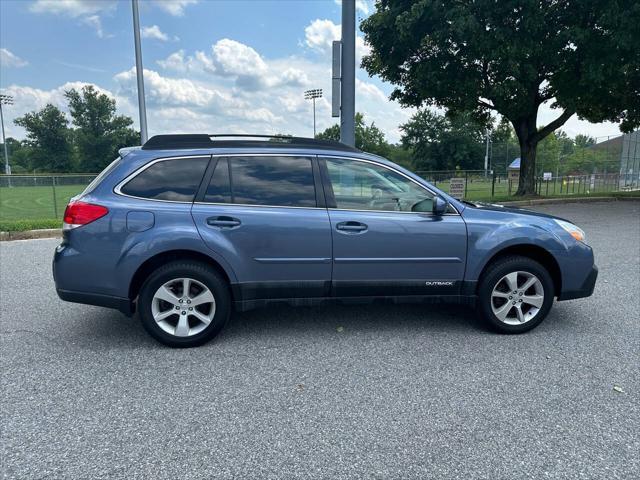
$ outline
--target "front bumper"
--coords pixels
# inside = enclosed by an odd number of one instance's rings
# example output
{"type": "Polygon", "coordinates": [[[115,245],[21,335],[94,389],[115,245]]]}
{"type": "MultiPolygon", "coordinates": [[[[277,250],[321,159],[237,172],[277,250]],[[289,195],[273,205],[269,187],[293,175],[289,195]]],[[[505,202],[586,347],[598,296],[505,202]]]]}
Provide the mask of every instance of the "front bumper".
{"type": "Polygon", "coordinates": [[[564,291],[558,296],[558,301],[567,300],[588,297],[592,295],[594,290],[598,274],[598,268],[594,265],[580,288],[576,290],[564,291]]]}

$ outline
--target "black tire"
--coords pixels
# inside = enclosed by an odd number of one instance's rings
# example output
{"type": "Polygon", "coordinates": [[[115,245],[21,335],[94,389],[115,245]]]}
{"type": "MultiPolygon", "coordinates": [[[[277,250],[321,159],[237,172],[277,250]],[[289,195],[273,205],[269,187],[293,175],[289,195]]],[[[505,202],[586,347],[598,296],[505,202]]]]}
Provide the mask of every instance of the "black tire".
{"type": "Polygon", "coordinates": [[[205,264],[195,261],[175,261],[160,267],[151,274],[142,286],[138,299],[138,309],[143,326],[150,335],[160,342],[171,347],[182,348],[199,346],[209,341],[221,331],[230,316],[231,308],[231,297],[227,281],[217,272],[205,264]],[[170,334],[161,328],[154,318],[152,311],[153,297],[160,287],[171,280],[180,278],[189,278],[201,283],[209,289],[215,300],[215,309],[212,320],[203,330],[193,335],[182,337],[170,334]]]}
{"type": "MultiPolygon", "coordinates": [[[[477,309],[484,322],[494,331],[505,334],[517,334],[526,332],[534,328],[544,320],[552,305],[555,294],[553,280],[546,268],[531,258],[515,255],[501,258],[491,264],[482,275],[479,285],[477,309]],[[496,301],[496,308],[503,305],[497,304],[501,299],[491,299],[494,288],[501,279],[512,272],[525,272],[536,276],[542,285],[544,292],[543,303],[534,317],[523,323],[514,325],[503,322],[493,313],[492,302],[496,301]]],[[[503,306],[511,302],[506,298],[503,306]]],[[[512,315],[518,313],[512,309],[512,315]]],[[[516,293],[514,300],[519,298],[516,293]]]]}

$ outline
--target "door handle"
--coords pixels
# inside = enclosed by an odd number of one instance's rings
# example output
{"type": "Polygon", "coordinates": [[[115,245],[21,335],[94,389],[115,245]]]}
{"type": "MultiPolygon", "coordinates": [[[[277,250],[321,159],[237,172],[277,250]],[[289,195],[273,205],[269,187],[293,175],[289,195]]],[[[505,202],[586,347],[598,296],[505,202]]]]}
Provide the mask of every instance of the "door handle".
{"type": "Polygon", "coordinates": [[[206,219],[207,225],[212,226],[225,228],[230,228],[238,226],[242,223],[240,220],[232,217],[226,216],[220,216],[216,217],[210,217],[206,219]]]}
{"type": "Polygon", "coordinates": [[[366,231],[369,227],[365,224],[360,222],[354,221],[348,221],[344,222],[341,222],[336,225],[336,229],[342,231],[352,233],[357,233],[366,231]]]}

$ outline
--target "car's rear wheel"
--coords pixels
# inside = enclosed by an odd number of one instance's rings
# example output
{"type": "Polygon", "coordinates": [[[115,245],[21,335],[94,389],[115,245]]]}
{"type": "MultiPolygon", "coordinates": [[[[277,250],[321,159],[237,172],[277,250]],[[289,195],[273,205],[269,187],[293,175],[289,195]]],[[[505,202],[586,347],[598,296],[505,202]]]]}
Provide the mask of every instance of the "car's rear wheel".
{"type": "Polygon", "coordinates": [[[541,323],[547,315],[552,305],[554,296],[554,285],[550,274],[541,264],[527,257],[519,256],[508,256],[500,259],[490,265],[481,279],[478,292],[478,305],[482,317],[491,328],[501,333],[522,333],[532,329],[541,323]]]}
{"type": "Polygon", "coordinates": [[[227,283],[216,271],[201,263],[186,261],[176,261],[163,266],[152,273],[142,287],[138,301],[138,307],[144,328],[156,339],[170,347],[190,347],[202,345],[218,334],[228,319],[230,312],[230,295],[227,283]]]}

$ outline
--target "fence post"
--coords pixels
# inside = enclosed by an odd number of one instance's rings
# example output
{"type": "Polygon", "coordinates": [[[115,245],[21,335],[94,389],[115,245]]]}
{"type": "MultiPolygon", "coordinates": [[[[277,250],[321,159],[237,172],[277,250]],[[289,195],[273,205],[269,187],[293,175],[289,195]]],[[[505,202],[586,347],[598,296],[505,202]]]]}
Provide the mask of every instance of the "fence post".
{"type": "Polygon", "coordinates": [[[56,177],[52,175],[52,184],[53,200],[54,212],[54,216],[57,220],[58,216],[57,209],[56,188],[56,177]]]}
{"type": "Polygon", "coordinates": [[[495,190],[496,174],[494,170],[492,177],[492,181],[491,196],[492,200],[494,198],[495,190]]]}
{"type": "Polygon", "coordinates": [[[465,181],[464,194],[464,198],[467,198],[467,189],[468,177],[468,173],[469,172],[465,171],[465,181]]]}

